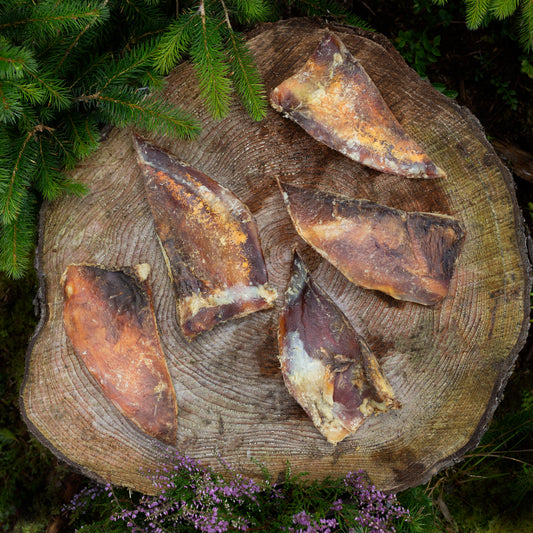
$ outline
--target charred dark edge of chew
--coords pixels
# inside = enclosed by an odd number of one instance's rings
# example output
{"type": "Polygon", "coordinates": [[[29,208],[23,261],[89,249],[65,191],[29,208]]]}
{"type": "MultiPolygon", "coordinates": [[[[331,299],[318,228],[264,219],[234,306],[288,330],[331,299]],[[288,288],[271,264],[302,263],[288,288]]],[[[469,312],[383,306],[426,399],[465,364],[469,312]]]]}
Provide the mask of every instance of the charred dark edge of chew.
{"type": "Polygon", "coordinates": [[[204,307],[193,315],[186,319],[182,326],[182,331],[190,341],[198,334],[212,329],[219,324],[231,320],[240,318],[261,310],[270,309],[274,305],[263,298],[254,298],[247,300],[244,304],[241,302],[234,302],[217,306],[204,307]],[[204,327],[205,317],[209,317],[209,327],[204,327]]]}
{"type": "Polygon", "coordinates": [[[81,268],[91,273],[93,281],[101,292],[104,299],[109,302],[120,312],[126,311],[131,314],[133,310],[141,313],[140,324],[145,322],[147,315],[149,315],[155,331],[159,347],[161,347],[158,330],[153,307],[153,300],[151,288],[148,278],[150,271],[150,266],[146,263],[133,266],[115,267],[110,267],[92,263],[78,263],[67,265],[61,277],[60,282],[64,290],[68,270],[72,267],[81,268]],[[129,296],[122,291],[117,289],[118,285],[130,288],[129,296]],[[132,303],[136,304],[134,309],[132,303]],[[101,277],[98,272],[102,273],[101,277]]]}

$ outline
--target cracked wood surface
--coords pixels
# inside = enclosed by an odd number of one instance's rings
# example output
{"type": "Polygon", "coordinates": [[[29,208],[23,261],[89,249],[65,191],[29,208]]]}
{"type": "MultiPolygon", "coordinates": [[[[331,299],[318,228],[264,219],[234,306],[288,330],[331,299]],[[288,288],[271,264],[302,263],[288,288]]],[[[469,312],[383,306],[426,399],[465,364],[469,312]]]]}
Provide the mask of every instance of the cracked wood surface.
{"type": "MultiPolygon", "coordinates": [[[[171,284],[155,232],[129,130],[113,130],[98,152],[75,169],[72,176],[88,185],[89,193],[83,198],[68,197],[43,206],[37,263],[40,279],[41,320],[29,347],[21,400],[22,413],[33,433],[54,453],[89,476],[150,493],[155,490],[141,470],[155,469],[164,452],[158,442],[140,431],[106,399],[69,344],[62,321],[63,301],[60,278],[68,264],[85,262],[116,267],[150,263],[155,315],[178,402],[177,449],[219,469],[219,455],[252,477],[261,474],[251,459],[266,463],[275,479],[290,460],[293,472],[310,472],[310,479],[342,475],[351,470],[365,469],[377,488],[396,491],[422,483],[477,444],[498,403],[528,329],[530,276],[523,222],[515,198],[512,177],[495,154],[475,117],[418,78],[384,37],[337,24],[328,25],[362,63],[403,127],[447,173],[447,180],[411,180],[366,168],[310,138],[301,128],[271,109],[263,122],[252,122],[236,101],[227,119],[211,121],[201,100],[191,65],[183,63],[170,74],[166,91],[168,100],[192,111],[204,125],[200,139],[191,142],[152,136],[151,140],[227,187],[249,207],[257,222],[271,284],[284,295],[294,246],[300,249],[313,275],[370,345],[403,408],[367,420],[356,434],[335,445],[329,444],[285,388],[277,359],[277,326],[283,298],[279,297],[274,307],[221,325],[189,342],[180,332],[171,284]],[[293,228],[275,180],[313,186],[407,210],[442,213],[459,219],[466,227],[466,238],[447,297],[435,308],[401,301],[355,286],[305,245],[293,228]]],[[[249,42],[269,92],[305,62],[325,32],[326,24],[303,18],[260,26],[250,34],[249,42]]]]}

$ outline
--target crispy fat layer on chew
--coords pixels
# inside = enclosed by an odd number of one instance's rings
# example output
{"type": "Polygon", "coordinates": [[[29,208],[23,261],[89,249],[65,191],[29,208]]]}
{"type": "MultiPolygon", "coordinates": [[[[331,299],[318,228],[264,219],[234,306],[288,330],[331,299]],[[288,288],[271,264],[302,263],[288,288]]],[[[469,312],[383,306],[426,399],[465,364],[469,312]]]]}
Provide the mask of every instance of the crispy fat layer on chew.
{"type": "Polygon", "coordinates": [[[272,106],[297,123],[318,141],[365,165],[383,172],[392,173],[415,178],[445,177],[445,173],[435,165],[419,145],[409,136],[389,109],[379,91],[358,60],[353,57],[338,37],[327,32],[318,47],[303,67],[273,90],[270,97],[272,106]]]}
{"type": "Polygon", "coordinates": [[[434,305],[447,295],[457,259],[465,237],[465,230],[461,223],[449,216],[427,213],[407,212],[382,205],[366,200],[355,199],[311,188],[306,188],[280,183],[282,194],[290,216],[299,235],[352,282],[365,288],[378,290],[400,300],[405,300],[427,305],[434,305]]]}
{"type": "Polygon", "coordinates": [[[364,339],[357,334],[344,314],[313,280],[299,256],[295,253],[291,269],[291,274],[285,298],[285,306],[280,316],[279,331],[279,356],[282,374],[288,390],[306,412],[320,432],[332,443],[337,443],[357,430],[368,416],[399,407],[389,382],[381,372],[378,363],[364,339]]]}
{"type": "Polygon", "coordinates": [[[62,276],[64,299],[63,315],[65,330],[76,355],[86,366],[101,388],[106,397],[144,432],[168,444],[175,445],[177,436],[177,407],[175,393],[158,334],[148,279],[150,268],[146,263],[133,268],[111,269],[93,265],[69,265],[62,276]]]}
{"type": "Polygon", "coordinates": [[[183,333],[189,338],[210,329],[219,323],[271,307],[277,296],[275,289],[270,287],[256,223],[249,209],[231,192],[203,173],[190,167],[160,148],[138,136],[134,136],[137,159],[143,173],[147,198],[153,215],[157,232],[177,297],[178,316],[183,333]]]}

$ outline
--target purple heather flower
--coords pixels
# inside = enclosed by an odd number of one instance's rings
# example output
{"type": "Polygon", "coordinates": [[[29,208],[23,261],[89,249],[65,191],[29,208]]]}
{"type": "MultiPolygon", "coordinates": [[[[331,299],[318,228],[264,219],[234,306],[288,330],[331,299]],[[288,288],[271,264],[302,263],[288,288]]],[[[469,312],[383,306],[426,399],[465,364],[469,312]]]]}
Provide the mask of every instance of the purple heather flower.
{"type": "Polygon", "coordinates": [[[339,500],[334,501],[332,505],[331,506],[331,511],[338,512],[342,510],[343,506],[343,500],[341,499],[337,499],[339,500]]]}

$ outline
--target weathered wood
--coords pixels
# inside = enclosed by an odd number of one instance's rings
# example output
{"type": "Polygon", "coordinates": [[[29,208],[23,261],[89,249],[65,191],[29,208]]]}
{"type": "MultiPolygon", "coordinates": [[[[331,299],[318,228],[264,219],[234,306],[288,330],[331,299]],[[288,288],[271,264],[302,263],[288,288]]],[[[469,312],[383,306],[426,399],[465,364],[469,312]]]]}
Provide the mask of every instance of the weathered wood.
{"type": "Polygon", "coordinates": [[[491,143],[499,157],[508,165],[512,172],[522,179],[527,181],[533,184],[533,155],[527,151],[523,150],[508,142],[496,139],[492,139],[491,143]]]}
{"type": "MultiPolygon", "coordinates": [[[[58,455],[90,476],[152,493],[154,489],[143,471],[156,467],[162,451],[156,440],[142,433],[107,401],[68,343],[62,321],[63,300],[59,278],[68,264],[86,262],[116,267],[150,263],[155,315],[178,401],[178,450],[217,467],[219,455],[251,476],[259,473],[251,458],[264,462],[275,476],[290,462],[294,472],[307,471],[313,479],[363,468],[379,489],[398,490],[424,482],[440,469],[457,461],[479,441],[498,403],[528,329],[530,275],[523,224],[510,175],[495,154],[475,117],[417,77],[383,36],[330,24],[375,82],[400,123],[446,173],[448,179],[412,180],[368,169],[310,138],[301,128],[271,109],[263,122],[252,122],[237,102],[226,120],[211,121],[201,100],[191,66],[183,64],[168,77],[167,99],[191,110],[203,123],[202,137],[194,143],[159,137],[153,141],[228,188],[247,204],[256,219],[271,283],[281,296],[285,292],[294,245],[300,249],[314,277],[369,344],[402,407],[368,419],[358,431],[335,446],[327,442],[284,386],[277,357],[277,326],[283,298],[277,300],[274,308],[222,324],[189,342],[180,332],[172,288],[144,192],[129,130],[113,130],[96,155],[78,166],[73,176],[88,185],[90,193],[81,199],[71,197],[46,205],[42,211],[38,263],[42,317],[28,352],[26,376],[21,393],[22,412],[35,435],[58,455]],[[409,211],[437,212],[455,217],[465,225],[466,237],[448,295],[438,306],[428,307],[396,300],[376,292],[356,287],[305,245],[294,230],[276,184],[276,177],[286,182],[315,186],[409,211]]],[[[304,63],[324,33],[326,24],[304,19],[264,25],[251,34],[250,43],[269,92],[304,63]]]]}

